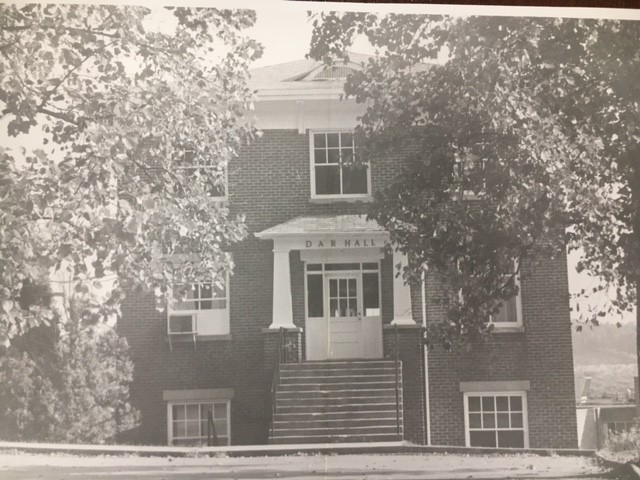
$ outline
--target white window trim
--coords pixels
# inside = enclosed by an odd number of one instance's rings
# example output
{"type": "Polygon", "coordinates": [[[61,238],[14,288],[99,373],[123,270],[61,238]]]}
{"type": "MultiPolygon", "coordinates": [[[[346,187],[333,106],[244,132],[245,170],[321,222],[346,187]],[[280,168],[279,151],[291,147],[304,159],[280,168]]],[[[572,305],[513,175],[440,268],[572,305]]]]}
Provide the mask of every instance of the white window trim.
{"type": "MultiPolygon", "coordinates": [[[[529,448],[528,408],[527,396],[527,392],[523,390],[506,390],[504,391],[469,391],[463,393],[464,413],[465,443],[466,447],[471,447],[470,442],[469,413],[469,396],[514,396],[518,395],[522,397],[523,419],[523,426],[524,448],[529,448]]],[[[491,448],[489,447],[476,447],[479,448],[491,448]]],[[[497,447],[495,448],[509,448],[507,447],[497,447]]],[[[498,430],[497,428],[493,430],[498,430]]]]}
{"type": "MultiPolygon", "coordinates": [[[[493,332],[518,332],[523,331],[522,297],[522,291],[519,268],[519,260],[514,259],[515,270],[518,272],[515,276],[514,281],[518,289],[518,292],[515,297],[516,309],[516,322],[493,322],[490,315],[489,324],[493,326],[493,332]]],[[[507,306],[503,302],[503,307],[507,306]]]]}
{"type": "MultiPolygon", "coordinates": [[[[208,197],[215,201],[224,202],[228,201],[229,197],[228,166],[228,161],[223,167],[223,176],[224,190],[225,194],[222,196],[214,196],[208,197]]],[[[183,166],[175,166],[174,169],[177,170],[184,170],[207,169],[216,169],[220,168],[216,165],[205,165],[193,164],[195,165],[183,166]]],[[[184,148],[179,150],[183,156],[185,152],[194,149],[184,148]]]]}
{"type": "Polygon", "coordinates": [[[316,194],[314,144],[314,134],[325,133],[354,133],[353,129],[313,129],[309,131],[309,148],[310,170],[310,176],[311,200],[370,200],[372,197],[371,172],[371,165],[369,161],[365,162],[367,166],[367,194],[342,194],[320,195],[316,194]]]}
{"type": "Polygon", "coordinates": [[[172,300],[169,301],[167,308],[167,333],[169,336],[202,335],[209,336],[198,332],[197,319],[197,313],[212,310],[226,310],[227,321],[230,322],[231,315],[230,312],[230,276],[227,271],[225,281],[225,297],[212,297],[212,301],[225,299],[226,309],[196,309],[174,310],[172,307],[172,300]],[[179,316],[185,316],[192,315],[192,332],[170,332],[170,318],[172,315],[179,316]]]}
{"type": "MultiPolygon", "coordinates": [[[[218,403],[226,403],[227,407],[227,436],[228,445],[232,445],[231,418],[231,398],[193,398],[195,399],[176,400],[167,402],[167,443],[169,446],[173,446],[174,437],[173,434],[173,426],[172,409],[174,405],[179,405],[198,404],[209,403],[213,404],[218,403]]],[[[179,437],[183,439],[188,437],[179,437]]]]}

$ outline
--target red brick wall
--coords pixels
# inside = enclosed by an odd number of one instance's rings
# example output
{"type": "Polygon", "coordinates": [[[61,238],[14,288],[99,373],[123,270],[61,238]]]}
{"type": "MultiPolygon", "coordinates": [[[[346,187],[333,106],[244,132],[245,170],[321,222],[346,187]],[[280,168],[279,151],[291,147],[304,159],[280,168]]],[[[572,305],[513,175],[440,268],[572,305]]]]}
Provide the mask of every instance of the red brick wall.
{"type": "MultiPolygon", "coordinates": [[[[439,347],[430,350],[428,358],[432,443],[436,445],[465,445],[464,426],[463,395],[460,391],[460,381],[486,381],[527,380],[531,383],[527,393],[530,448],[577,448],[577,433],[574,394],[573,366],[566,261],[561,254],[557,259],[524,263],[521,283],[524,333],[496,333],[487,343],[473,345],[470,350],[461,349],[448,352],[439,347]]],[[[427,316],[430,321],[436,321],[443,316],[443,307],[427,300],[427,316]]],[[[427,281],[426,298],[438,297],[439,292],[437,282],[432,274],[427,281]]]]}
{"type": "MultiPolygon", "coordinates": [[[[192,344],[177,345],[172,352],[166,342],[166,314],[156,311],[151,297],[130,296],[123,306],[123,318],[118,327],[129,340],[136,369],[132,394],[134,403],[142,412],[142,426],[128,437],[130,441],[151,444],[166,443],[166,406],[161,391],[172,389],[233,388],[235,393],[232,403],[232,440],[234,444],[264,443],[267,435],[272,364],[266,365],[265,335],[261,330],[271,325],[273,260],[272,242],[256,239],[254,233],[301,215],[322,214],[351,214],[364,212],[367,206],[361,202],[310,203],[309,137],[292,130],[265,131],[261,139],[246,148],[229,166],[229,205],[232,214],[245,214],[250,236],[232,249],[236,266],[230,287],[231,339],[207,342],[199,341],[195,350],[192,344]]],[[[431,352],[429,356],[432,432],[434,444],[464,444],[462,402],[458,382],[466,380],[530,380],[529,415],[531,446],[575,446],[575,412],[573,406],[573,382],[565,264],[556,262],[537,269],[531,279],[523,279],[523,304],[526,333],[496,336],[490,345],[465,353],[431,352]]],[[[406,360],[404,380],[411,405],[405,418],[410,438],[418,443],[423,436],[421,407],[418,402],[422,381],[419,357],[412,349],[412,356],[406,360]]],[[[304,328],[303,264],[297,251],[290,253],[294,323],[304,328]]],[[[393,261],[388,254],[381,263],[382,312],[384,324],[393,319],[393,261]]],[[[398,167],[393,158],[375,162],[372,171],[372,183],[374,191],[389,181],[398,167]]],[[[418,289],[413,289],[414,319],[421,321],[421,297],[418,289]]],[[[430,304],[428,310],[431,320],[440,314],[437,306],[430,304]]],[[[427,294],[436,287],[431,281],[427,294]]]]}

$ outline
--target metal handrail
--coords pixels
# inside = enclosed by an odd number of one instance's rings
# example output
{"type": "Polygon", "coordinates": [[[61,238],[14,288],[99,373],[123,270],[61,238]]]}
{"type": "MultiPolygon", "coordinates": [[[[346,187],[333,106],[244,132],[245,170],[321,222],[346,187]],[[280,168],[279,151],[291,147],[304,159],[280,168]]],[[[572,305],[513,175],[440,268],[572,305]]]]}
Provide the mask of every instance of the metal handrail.
{"type": "Polygon", "coordinates": [[[394,324],[394,336],[395,346],[394,344],[395,362],[394,364],[395,368],[395,386],[396,408],[396,412],[397,434],[399,435],[401,434],[400,419],[399,394],[399,380],[398,363],[399,359],[398,348],[398,326],[394,324]]]}
{"type": "Polygon", "coordinates": [[[287,332],[285,328],[280,328],[278,337],[277,350],[277,358],[271,390],[271,412],[270,431],[270,435],[273,436],[274,424],[274,419],[276,411],[276,390],[279,383],[280,369],[280,365],[286,362],[286,358],[284,354],[284,344],[285,346],[287,332]]]}

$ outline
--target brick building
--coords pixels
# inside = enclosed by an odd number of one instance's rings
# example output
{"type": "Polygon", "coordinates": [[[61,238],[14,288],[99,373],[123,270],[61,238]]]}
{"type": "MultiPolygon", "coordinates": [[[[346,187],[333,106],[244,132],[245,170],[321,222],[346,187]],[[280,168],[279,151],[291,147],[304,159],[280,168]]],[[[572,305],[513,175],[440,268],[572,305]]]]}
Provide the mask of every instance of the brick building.
{"type": "Polygon", "coordinates": [[[264,135],[242,151],[228,166],[226,190],[218,192],[232,212],[245,214],[250,236],[232,248],[235,269],[223,291],[205,284],[193,286],[192,299],[172,306],[168,312],[156,312],[153,297],[129,297],[123,306],[119,330],[129,341],[136,372],[131,391],[134,405],[141,410],[142,424],[126,440],[146,444],[204,444],[214,431],[220,444],[243,444],[397,440],[444,445],[568,448],[577,446],[566,262],[557,260],[522,265],[520,294],[509,302],[494,319],[495,333],[489,341],[466,351],[425,350],[421,341],[424,323],[442,318],[442,307],[430,300],[440,286],[429,274],[422,285],[408,285],[394,274],[394,265],[407,261],[399,253],[385,253],[386,232],[360,215],[373,194],[393,177],[401,161],[390,157],[358,170],[342,168],[339,161],[352,156],[355,148],[352,130],[363,107],[339,99],[345,74],[357,64],[329,68],[304,60],[254,70],[252,78],[259,97],[254,114],[264,135]]]}

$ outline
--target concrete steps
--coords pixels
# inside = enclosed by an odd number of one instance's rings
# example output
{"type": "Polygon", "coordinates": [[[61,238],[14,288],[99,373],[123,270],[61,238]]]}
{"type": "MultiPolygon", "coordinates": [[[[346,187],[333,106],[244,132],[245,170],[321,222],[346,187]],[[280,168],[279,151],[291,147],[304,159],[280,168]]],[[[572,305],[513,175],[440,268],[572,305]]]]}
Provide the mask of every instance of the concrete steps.
{"type": "Polygon", "coordinates": [[[397,365],[398,381],[398,406],[396,406],[396,367],[394,361],[375,360],[367,361],[312,362],[299,364],[285,364],[280,367],[279,382],[276,389],[273,425],[269,438],[270,444],[398,441],[403,439],[402,383],[401,362],[397,365]]]}

